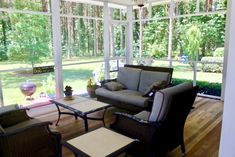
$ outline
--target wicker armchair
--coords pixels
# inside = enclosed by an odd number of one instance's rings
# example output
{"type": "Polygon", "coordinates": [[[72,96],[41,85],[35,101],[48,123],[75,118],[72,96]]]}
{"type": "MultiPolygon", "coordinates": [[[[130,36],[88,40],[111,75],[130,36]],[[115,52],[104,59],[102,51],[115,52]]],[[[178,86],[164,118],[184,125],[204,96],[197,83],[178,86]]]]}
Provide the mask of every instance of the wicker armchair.
{"type": "Polygon", "coordinates": [[[181,148],[183,155],[186,153],[183,134],[184,130],[184,125],[187,117],[190,111],[195,100],[196,95],[198,91],[198,86],[194,87],[193,88],[192,84],[185,83],[179,85],[161,90],[156,93],[154,99],[152,110],[151,112],[143,111],[135,115],[131,115],[123,113],[116,113],[117,117],[115,123],[110,126],[113,130],[130,137],[139,139],[140,141],[139,145],[130,152],[132,156],[151,157],[161,157],[166,155],[166,153],[170,151],[179,146],[181,146],[181,148]]]}
{"type": "Polygon", "coordinates": [[[13,109],[0,114],[0,156],[3,157],[61,157],[61,143],[60,145],[61,135],[58,133],[50,131],[49,126],[52,122],[42,122],[36,119],[30,118],[27,114],[25,109],[13,109]]]}

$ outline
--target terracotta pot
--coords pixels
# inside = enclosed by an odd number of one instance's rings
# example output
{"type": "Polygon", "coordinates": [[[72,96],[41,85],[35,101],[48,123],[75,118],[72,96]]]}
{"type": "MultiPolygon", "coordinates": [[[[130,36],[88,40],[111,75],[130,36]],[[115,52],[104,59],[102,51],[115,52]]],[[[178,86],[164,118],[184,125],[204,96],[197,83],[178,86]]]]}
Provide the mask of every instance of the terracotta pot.
{"type": "Polygon", "coordinates": [[[91,98],[95,98],[96,97],[95,90],[98,88],[94,87],[87,87],[87,91],[89,95],[91,98]]]}

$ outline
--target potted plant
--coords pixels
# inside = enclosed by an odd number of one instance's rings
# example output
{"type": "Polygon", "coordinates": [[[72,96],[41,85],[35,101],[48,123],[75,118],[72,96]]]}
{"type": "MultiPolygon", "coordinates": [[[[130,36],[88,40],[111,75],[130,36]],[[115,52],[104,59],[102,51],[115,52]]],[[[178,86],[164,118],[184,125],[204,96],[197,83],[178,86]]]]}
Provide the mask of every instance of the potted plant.
{"type": "Polygon", "coordinates": [[[95,81],[91,78],[87,81],[87,91],[90,97],[92,98],[96,97],[95,90],[96,90],[98,86],[95,81]]]}
{"type": "Polygon", "coordinates": [[[64,93],[67,98],[72,98],[72,93],[73,91],[71,86],[65,86],[65,90],[64,93]]]}

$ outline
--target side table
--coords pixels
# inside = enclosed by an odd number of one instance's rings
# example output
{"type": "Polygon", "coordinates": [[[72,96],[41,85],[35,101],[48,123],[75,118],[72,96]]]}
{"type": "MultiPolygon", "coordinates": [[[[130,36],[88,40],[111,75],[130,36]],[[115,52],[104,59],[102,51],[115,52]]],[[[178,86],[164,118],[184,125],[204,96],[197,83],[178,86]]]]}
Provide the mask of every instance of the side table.
{"type": "Polygon", "coordinates": [[[113,131],[104,127],[97,129],[88,133],[82,135],[73,139],[66,141],[62,141],[62,144],[69,149],[74,153],[76,157],[113,157],[118,155],[124,152],[129,148],[133,146],[138,140],[133,139],[113,131]]]}

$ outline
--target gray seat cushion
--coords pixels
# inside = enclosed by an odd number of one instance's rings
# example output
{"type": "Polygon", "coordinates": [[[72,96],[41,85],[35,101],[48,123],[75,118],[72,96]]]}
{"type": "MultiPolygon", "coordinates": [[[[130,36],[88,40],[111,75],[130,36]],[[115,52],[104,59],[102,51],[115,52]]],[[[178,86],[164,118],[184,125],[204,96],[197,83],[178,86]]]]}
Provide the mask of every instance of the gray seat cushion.
{"type": "Polygon", "coordinates": [[[122,102],[135,105],[136,106],[143,107],[147,107],[149,98],[147,97],[142,97],[142,93],[136,91],[130,90],[111,91],[108,90],[104,88],[100,88],[96,90],[96,95],[99,96],[105,97],[111,99],[122,102]]]}
{"type": "Polygon", "coordinates": [[[160,122],[164,120],[166,115],[167,115],[168,111],[170,107],[172,97],[176,94],[180,93],[184,91],[192,88],[193,87],[192,83],[184,83],[168,88],[166,88],[155,93],[154,101],[151,113],[149,119],[150,122],[160,122]]]}
{"type": "Polygon", "coordinates": [[[120,67],[118,72],[117,81],[123,84],[128,89],[132,90],[137,91],[139,83],[141,69],[134,68],[122,67],[120,67]]]}
{"type": "Polygon", "coordinates": [[[143,70],[142,72],[141,70],[140,78],[140,82],[138,90],[140,92],[145,93],[148,89],[154,82],[161,81],[166,81],[168,85],[170,82],[169,83],[170,79],[170,74],[166,72],[159,72],[147,71],[143,70]]]}
{"type": "Polygon", "coordinates": [[[147,121],[149,120],[150,112],[146,111],[143,111],[135,115],[134,116],[140,119],[147,121]]]}

